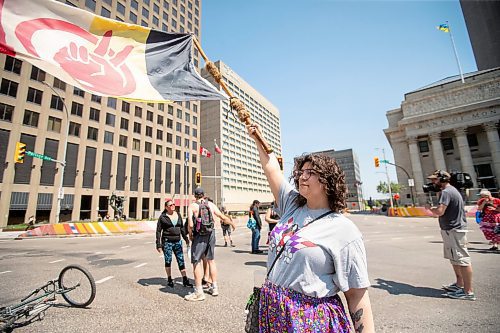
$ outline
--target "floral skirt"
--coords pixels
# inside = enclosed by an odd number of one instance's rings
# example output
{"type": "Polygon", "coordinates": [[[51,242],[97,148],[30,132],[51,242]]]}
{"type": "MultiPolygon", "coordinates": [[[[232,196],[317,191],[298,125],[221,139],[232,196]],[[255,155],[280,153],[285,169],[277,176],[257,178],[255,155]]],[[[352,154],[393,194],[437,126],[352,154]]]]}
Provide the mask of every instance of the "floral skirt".
{"type": "Polygon", "coordinates": [[[261,289],[259,308],[259,324],[261,333],[294,332],[352,332],[351,326],[339,296],[337,295],[330,297],[318,298],[307,296],[291,289],[281,287],[266,281],[261,289]]]}

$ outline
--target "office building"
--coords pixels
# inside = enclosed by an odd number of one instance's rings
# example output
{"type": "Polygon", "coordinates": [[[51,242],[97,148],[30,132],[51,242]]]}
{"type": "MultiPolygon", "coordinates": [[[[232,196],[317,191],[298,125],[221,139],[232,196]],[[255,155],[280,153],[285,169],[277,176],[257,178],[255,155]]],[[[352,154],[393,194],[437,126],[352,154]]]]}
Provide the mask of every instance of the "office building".
{"type": "MultiPolygon", "coordinates": [[[[201,127],[200,144],[211,152],[211,158],[200,157],[202,176],[202,186],[208,196],[212,197],[217,205],[226,207],[229,211],[246,211],[254,199],[263,202],[271,202],[273,197],[259,161],[258,153],[255,142],[248,135],[244,124],[239,121],[236,112],[230,112],[229,101],[202,101],[201,127]],[[222,149],[222,155],[215,152],[215,143],[222,149]]],[[[263,135],[273,149],[276,155],[281,156],[281,138],[280,117],[278,109],[227,65],[220,61],[215,63],[221,74],[224,82],[233,95],[243,102],[252,119],[261,126],[263,135]]],[[[204,68],[201,75],[214,84],[216,83],[204,68]]]]}
{"type": "MultiPolygon", "coordinates": [[[[0,158],[4,161],[0,170],[0,226],[28,221],[29,216],[35,216],[37,222],[48,221],[55,223],[58,197],[62,197],[61,221],[95,219],[108,213],[114,214],[107,201],[112,194],[125,198],[123,214],[130,218],[141,219],[151,217],[163,208],[165,197],[173,197],[181,206],[194,186],[193,175],[198,170],[199,160],[200,110],[199,101],[169,104],[139,103],[97,96],[66,84],[26,62],[0,54],[2,79],[0,93],[0,158]],[[52,157],[66,163],[63,177],[60,163],[26,156],[23,163],[14,163],[15,142],[27,143],[27,150],[52,157]]],[[[110,18],[169,32],[189,32],[200,38],[201,4],[200,0],[67,0],[63,3],[110,18]]],[[[194,50],[194,65],[199,66],[199,54],[194,50]]]]}

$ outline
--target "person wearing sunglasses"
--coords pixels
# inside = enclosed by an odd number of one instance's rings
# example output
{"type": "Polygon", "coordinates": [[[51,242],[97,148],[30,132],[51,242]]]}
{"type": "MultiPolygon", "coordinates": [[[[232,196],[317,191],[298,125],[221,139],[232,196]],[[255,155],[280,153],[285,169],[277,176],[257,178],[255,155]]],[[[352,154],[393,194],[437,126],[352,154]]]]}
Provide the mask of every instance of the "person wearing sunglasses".
{"type": "Polygon", "coordinates": [[[165,269],[167,276],[167,285],[172,288],[174,287],[174,283],[172,279],[171,268],[172,259],[174,254],[183,279],[183,285],[186,287],[193,287],[186,275],[185,262],[183,252],[181,236],[189,246],[189,240],[185,231],[182,218],[179,212],[176,211],[176,205],[172,199],[167,199],[165,202],[165,208],[158,219],[156,231],[156,250],[164,255],[165,269]]]}
{"type": "Polygon", "coordinates": [[[322,154],[307,154],[295,158],[292,177],[293,185],[286,181],[280,169],[279,163],[273,152],[269,154],[263,149],[256,136],[259,126],[252,124],[247,126],[248,133],[256,141],[261,164],[277,204],[277,213],[281,218],[270,234],[267,265],[268,275],[260,291],[259,312],[259,332],[374,332],[374,324],[370,301],[367,289],[370,285],[367,269],[366,253],[360,230],[342,213],[346,206],[347,187],[344,173],[334,159],[322,154]],[[344,307],[339,295],[342,291],[347,301],[347,312],[344,307]],[[348,317],[348,311],[352,320],[352,327],[348,317]]]}

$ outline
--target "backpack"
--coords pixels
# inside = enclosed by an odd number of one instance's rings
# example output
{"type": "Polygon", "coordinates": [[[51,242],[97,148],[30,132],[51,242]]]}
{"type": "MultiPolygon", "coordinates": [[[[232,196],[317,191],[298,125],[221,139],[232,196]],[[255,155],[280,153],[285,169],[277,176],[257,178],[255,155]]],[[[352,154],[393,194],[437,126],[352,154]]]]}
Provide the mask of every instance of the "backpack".
{"type": "Polygon", "coordinates": [[[195,224],[194,228],[196,233],[200,235],[208,235],[213,231],[214,227],[214,221],[213,216],[207,203],[203,200],[199,205],[198,213],[198,217],[195,218],[195,224]]]}

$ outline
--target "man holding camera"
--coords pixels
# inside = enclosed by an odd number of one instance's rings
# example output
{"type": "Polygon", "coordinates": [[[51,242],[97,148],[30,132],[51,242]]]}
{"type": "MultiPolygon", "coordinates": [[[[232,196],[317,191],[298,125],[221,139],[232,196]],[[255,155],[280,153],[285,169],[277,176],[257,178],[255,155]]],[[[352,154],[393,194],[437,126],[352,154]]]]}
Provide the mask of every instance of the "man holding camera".
{"type": "Polygon", "coordinates": [[[456,282],[448,285],[443,285],[443,289],[447,291],[446,296],[455,299],[470,300],[472,301],[476,300],[472,287],[472,270],[471,259],[467,249],[467,224],[464,206],[464,202],[460,193],[455,187],[450,184],[450,175],[447,171],[437,170],[427,178],[431,180],[434,187],[433,191],[440,192],[438,207],[427,207],[439,220],[444,249],[444,258],[450,260],[456,276],[456,282]]]}

